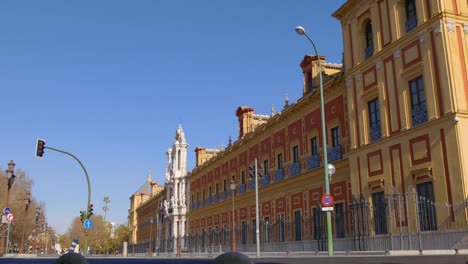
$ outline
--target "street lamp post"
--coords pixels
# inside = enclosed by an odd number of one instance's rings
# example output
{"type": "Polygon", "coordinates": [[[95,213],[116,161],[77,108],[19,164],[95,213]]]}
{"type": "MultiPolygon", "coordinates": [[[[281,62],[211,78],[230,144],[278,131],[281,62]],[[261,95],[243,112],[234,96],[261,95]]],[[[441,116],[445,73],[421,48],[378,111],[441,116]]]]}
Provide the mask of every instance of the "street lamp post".
{"type": "MultiPolygon", "coordinates": [[[[326,125],[324,105],[323,79],[322,74],[321,60],[317,49],[314,43],[310,37],[306,33],[304,28],[300,26],[295,28],[296,33],[300,35],[304,35],[308,39],[312,45],[317,57],[319,74],[320,90],[320,97],[321,119],[322,132],[323,146],[323,159],[325,194],[330,194],[329,185],[328,161],[327,152],[327,142],[326,125]]],[[[328,252],[328,256],[333,256],[333,244],[332,235],[331,216],[331,212],[327,211],[326,215],[327,223],[327,230],[328,252]]]]}
{"type": "MultiPolygon", "coordinates": [[[[29,206],[31,202],[30,198],[31,196],[31,195],[30,191],[27,191],[24,199],[25,205],[25,218],[27,218],[27,214],[29,206]]],[[[21,239],[21,242],[19,252],[24,253],[24,243],[25,231],[26,227],[24,225],[23,227],[21,239]]]]}
{"type": "Polygon", "coordinates": [[[153,247],[152,242],[152,231],[153,221],[155,220],[151,219],[150,222],[150,244],[149,248],[150,247],[149,251],[149,255],[152,256],[152,245],[153,247]]]}
{"type": "MultiPolygon", "coordinates": [[[[15,164],[12,159],[8,164],[8,168],[5,172],[5,177],[7,181],[7,193],[5,207],[6,209],[9,205],[9,200],[10,192],[11,188],[14,183],[16,177],[14,173],[14,170],[15,164]]],[[[0,253],[4,254],[7,253],[7,247],[8,249],[7,240],[7,236],[8,236],[6,227],[5,229],[3,223],[4,218],[3,213],[5,212],[2,212],[2,218],[1,225],[2,229],[0,243],[0,253]]]]}
{"type": "Polygon", "coordinates": [[[235,227],[235,209],[234,198],[236,186],[234,180],[231,180],[230,184],[232,203],[232,228],[231,233],[232,231],[231,238],[231,250],[232,252],[236,252],[236,246],[235,227]]]}
{"type": "Polygon", "coordinates": [[[259,232],[260,234],[259,227],[259,205],[258,186],[258,169],[257,158],[255,158],[255,188],[256,206],[255,210],[256,214],[256,256],[259,257],[260,255],[260,239],[259,232]]]}

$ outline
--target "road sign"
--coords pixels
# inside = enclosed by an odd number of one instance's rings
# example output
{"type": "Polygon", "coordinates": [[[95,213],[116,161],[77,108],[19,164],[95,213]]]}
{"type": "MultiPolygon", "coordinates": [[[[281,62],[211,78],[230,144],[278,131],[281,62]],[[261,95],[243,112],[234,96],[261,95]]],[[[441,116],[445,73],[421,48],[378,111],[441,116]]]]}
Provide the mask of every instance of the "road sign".
{"type": "Polygon", "coordinates": [[[85,229],[91,229],[93,225],[93,223],[91,219],[86,219],[83,224],[84,224],[85,229]]]}
{"type": "Polygon", "coordinates": [[[322,207],[322,211],[333,211],[333,207],[322,207]]]}
{"type": "Polygon", "coordinates": [[[6,213],[6,218],[8,222],[9,222],[13,221],[14,217],[13,213],[8,213],[7,215],[6,213]]]}
{"type": "Polygon", "coordinates": [[[323,207],[332,207],[334,203],[334,199],[332,195],[328,194],[324,194],[321,198],[320,201],[323,207]]]}
{"type": "Polygon", "coordinates": [[[3,214],[5,214],[5,215],[11,212],[11,209],[9,207],[5,207],[7,208],[4,208],[3,214]]]}

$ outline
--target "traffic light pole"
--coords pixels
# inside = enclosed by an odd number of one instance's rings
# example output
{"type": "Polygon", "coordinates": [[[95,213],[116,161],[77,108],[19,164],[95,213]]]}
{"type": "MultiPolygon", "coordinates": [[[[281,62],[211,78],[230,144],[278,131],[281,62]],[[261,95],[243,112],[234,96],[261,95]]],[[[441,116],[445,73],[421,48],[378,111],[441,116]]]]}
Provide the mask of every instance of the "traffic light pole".
{"type": "MultiPolygon", "coordinates": [[[[80,165],[82,168],[85,174],[87,182],[88,190],[88,197],[86,209],[86,218],[88,217],[90,205],[91,203],[91,186],[89,177],[87,172],[84,166],[80,160],[77,157],[70,153],[65,151],[50,147],[46,146],[44,146],[44,148],[63,153],[68,155],[75,159],[80,165]]],[[[85,235],[85,240],[84,251],[84,255],[87,256],[88,246],[88,233],[86,230],[85,235]]]]}

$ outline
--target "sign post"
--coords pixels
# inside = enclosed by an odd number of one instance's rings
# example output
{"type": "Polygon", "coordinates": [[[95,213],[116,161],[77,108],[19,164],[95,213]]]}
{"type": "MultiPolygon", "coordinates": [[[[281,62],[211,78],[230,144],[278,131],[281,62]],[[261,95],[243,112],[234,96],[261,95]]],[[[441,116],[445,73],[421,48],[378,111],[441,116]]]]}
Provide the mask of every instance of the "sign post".
{"type": "Polygon", "coordinates": [[[6,212],[7,210],[5,209],[8,209],[8,213],[7,213],[5,217],[8,222],[7,232],[6,251],[5,253],[8,254],[9,252],[9,246],[10,240],[9,242],[10,234],[10,229],[11,221],[13,221],[14,217],[13,213],[11,213],[9,208],[6,208],[5,208],[4,212],[6,212]]]}

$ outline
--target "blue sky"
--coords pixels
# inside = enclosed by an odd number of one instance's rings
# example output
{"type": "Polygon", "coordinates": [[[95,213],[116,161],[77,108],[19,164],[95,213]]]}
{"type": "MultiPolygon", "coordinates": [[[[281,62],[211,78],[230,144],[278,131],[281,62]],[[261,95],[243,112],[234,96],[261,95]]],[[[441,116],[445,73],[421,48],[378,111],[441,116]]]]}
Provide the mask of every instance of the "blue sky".
{"type": "Polygon", "coordinates": [[[234,113],[238,106],[252,106],[257,114],[270,114],[272,104],[278,112],[283,108],[286,93],[291,103],[300,98],[302,91],[302,72],[299,65],[304,55],[313,53],[313,49],[305,37],[296,34],[293,28],[302,24],[328,62],[341,63],[343,47],[340,22],[331,16],[346,0],[301,0],[215,1],[163,0],[35,1],[4,0],[0,6],[0,74],[2,126],[1,135],[0,165],[3,171],[11,159],[34,180],[32,191],[35,198],[46,203],[47,222],[61,233],[66,231],[74,217],[79,217],[79,211],[85,209],[87,198],[87,185],[84,173],[78,163],[68,156],[47,149],[42,160],[34,156],[36,138],[43,138],[48,146],[71,152],[81,160],[89,173],[95,213],[102,215],[103,197],[110,197],[108,220],[121,224],[126,223],[130,196],[145,182],[150,168],[154,180],[163,185],[165,179],[166,151],[171,145],[180,122],[189,144],[188,157],[188,171],[194,169],[195,147],[217,148],[228,145],[228,137],[237,138],[237,121],[234,113]]]}

